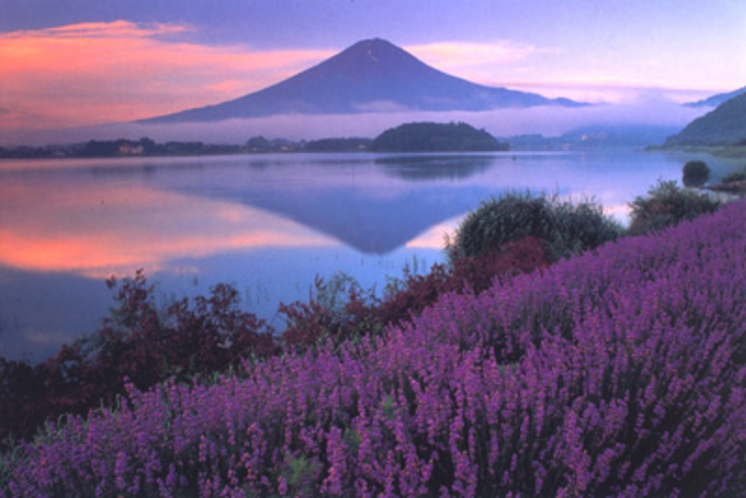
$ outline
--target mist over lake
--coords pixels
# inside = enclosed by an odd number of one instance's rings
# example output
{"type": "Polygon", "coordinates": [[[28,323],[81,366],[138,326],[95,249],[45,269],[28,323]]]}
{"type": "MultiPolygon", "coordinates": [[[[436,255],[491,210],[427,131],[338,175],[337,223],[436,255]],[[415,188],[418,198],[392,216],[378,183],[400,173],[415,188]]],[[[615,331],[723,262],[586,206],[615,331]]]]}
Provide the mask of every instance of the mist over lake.
{"type": "MultiPolygon", "coordinates": [[[[625,223],[629,202],[660,180],[680,180],[682,164],[695,157],[681,153],[645,153],[626,149],[584,152],[453,154],[276,154],[243,156],[35,161],[7,161],[0,164],[0,357],[40,360],[79,335],[95,331],[112,302],[104,281],[108,276],[129,277],[142,268],[164,302],[188,295],[205,294],[213,284],[232,283],[242,294],[244,306],[279,329],[283,327],[275,313],[279,303],[307,299],[316,276],[327,278],[340,271],[352,276],[365,288],[374,286],[380,295],[388,279],[401,276],[404,265],[421,272],[443,260],[444,235],[453,233],[461,218],[485,199],[512,190],[550,193],[575,199],[594,197],[610,214],[625,223]]],[[[728,169],[727,164],[706,158],[715,175],[728,169]]]]}

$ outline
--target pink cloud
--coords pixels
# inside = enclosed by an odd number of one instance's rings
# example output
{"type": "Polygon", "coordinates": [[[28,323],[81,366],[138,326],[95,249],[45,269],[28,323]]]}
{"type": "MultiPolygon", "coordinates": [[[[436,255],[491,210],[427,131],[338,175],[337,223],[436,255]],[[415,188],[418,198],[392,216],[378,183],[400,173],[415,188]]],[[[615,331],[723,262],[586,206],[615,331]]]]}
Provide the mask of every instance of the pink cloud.
{"type": "Polygon", "coordinates": [[[538,53],[545,53],[551,50],[536,47],[531,45],[504,40],[492,43],[456,42],[441,42],[422,45],[408,46],[407,50],[428,63],[440,68],[458,68],[496,64],[511,63],[523,61],[533,54],[538,53]]]}
{"type": "Polygon", "coordinates": [[[459,77],[490,86],[508,86],[507,78],[516,73],[520,74],[537,56],[560,53],[559,49],[541,47],[509,40],[501,40],[493,42],[478,42],[447,41],[420,45],[407,46],[406,50],[430,65],[459,77]]]}
{"type": "Polygon", "coordinates": [[[215,46],[201,45],[176,39],[192,30],[190,26],[165,24],[139,24],[123,21],[108,23],[86,23],[34,31],[23,31],[0,34],[0,107],[9,111],[0,115],[0,129],[24,127],[33,129],[84,125],[131,120],[219,102],[261,89],[293,74],[331,55],[330,51],[310,50],[284,50],[260,52],[243,45],[215,46]]]}

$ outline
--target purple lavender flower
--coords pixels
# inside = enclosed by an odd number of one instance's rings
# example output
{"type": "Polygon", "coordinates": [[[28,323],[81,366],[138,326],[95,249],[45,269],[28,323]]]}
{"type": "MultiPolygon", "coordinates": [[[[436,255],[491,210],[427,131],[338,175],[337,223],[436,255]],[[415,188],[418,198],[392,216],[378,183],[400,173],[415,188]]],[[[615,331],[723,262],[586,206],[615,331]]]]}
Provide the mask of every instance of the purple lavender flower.
{"type": "Polygon", "coordinates": [[[117,411],[95,411],[84,418],[72,417],[4,457],[6,496],[105,495],[299,496],[328,495],[391,496],[644,496],[694,495],[735,496],[746,492],[746,414],[746,222],[742,201],[658,235],[622,240],[533,274],[503,279],[479,296],[448,294],[414,320],[372,341],[331,345],[246,365],[245,372],[220,378],[208,385],[163,384],[145,393],[129,387],[126,403],[117,411]]]}

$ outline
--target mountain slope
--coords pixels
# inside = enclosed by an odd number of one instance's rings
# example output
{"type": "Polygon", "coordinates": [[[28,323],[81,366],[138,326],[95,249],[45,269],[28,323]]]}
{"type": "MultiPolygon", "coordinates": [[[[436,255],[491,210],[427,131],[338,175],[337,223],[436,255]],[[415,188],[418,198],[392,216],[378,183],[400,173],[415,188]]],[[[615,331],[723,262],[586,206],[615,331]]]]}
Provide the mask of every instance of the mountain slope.
{"type": "Polygon", "coordinates": [[[712,111],[694,120],[679,133],[668,138],[665,144],[667,146],[696,145],[731,145],[746,140],[746,92],[724,102],[712,111]]]}
{"type": "Polygon", "coordinates": [[[138,121],[140,123],[172,123],[196,121],[217,121],[235,118],[259,117],[280,114],[344,114],[392,110],[447,111],[459,110],[478,111],[506,107],[526,107],[542,105],[576,106],[583,105],[567,99],[549,99],[537,94],[483,86],[447,74],[425,64],[407,52],[385,40],[373,39],[359,42],[340,53],[313,67],[275,85],[231,101],[138,121]]]}
{"type": "Polygon", "coordinates": [[[698,101],[685,104],[688,107],[716,107],[724,102],[744,93],[746,93],[746,87],[741,88],[732,92],[717,94],[705,99],[698,101]]]}

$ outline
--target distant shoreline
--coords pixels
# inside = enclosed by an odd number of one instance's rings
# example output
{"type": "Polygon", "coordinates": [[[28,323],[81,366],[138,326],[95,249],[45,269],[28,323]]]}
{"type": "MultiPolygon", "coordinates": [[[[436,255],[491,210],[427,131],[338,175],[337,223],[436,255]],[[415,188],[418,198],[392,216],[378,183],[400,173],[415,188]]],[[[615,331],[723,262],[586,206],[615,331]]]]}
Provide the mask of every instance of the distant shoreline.
{"type": "Polygon", "coordinates": [[[690,153],[705,153],[717,157],[729,159],[742,159],[746,158],[746,146],[742,145],[696,145],[686,146],[679,145],[675,146],[648,146],[645,150],[654,152],[658,151],[663,152],[667,152],[676,151],[690,153]]]}

